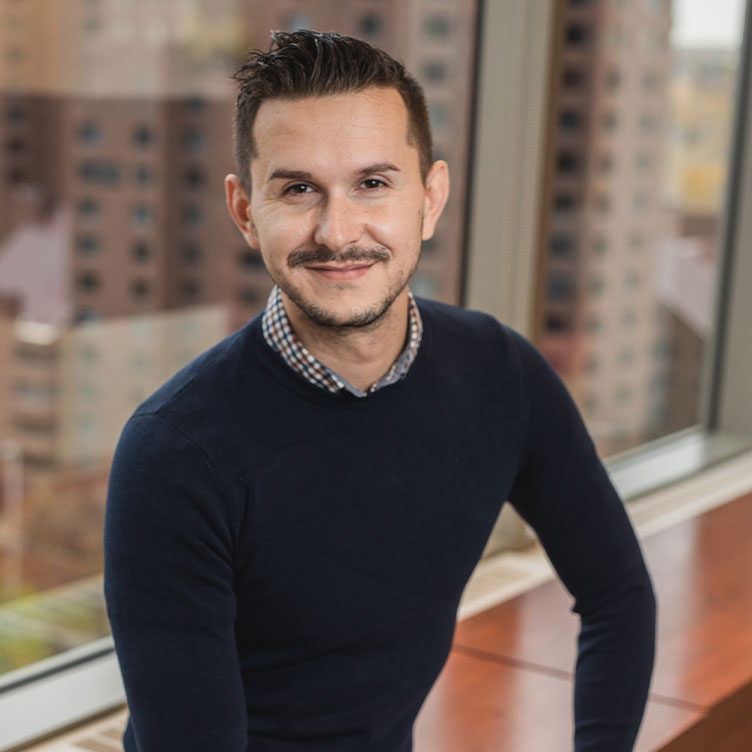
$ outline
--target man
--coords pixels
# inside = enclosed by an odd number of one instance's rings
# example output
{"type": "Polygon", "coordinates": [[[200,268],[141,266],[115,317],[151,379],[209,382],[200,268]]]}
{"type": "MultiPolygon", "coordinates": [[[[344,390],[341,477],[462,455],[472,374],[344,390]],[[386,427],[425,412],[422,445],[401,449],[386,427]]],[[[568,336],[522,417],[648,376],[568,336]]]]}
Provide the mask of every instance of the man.
{"type": "Polygon", "coordinates": [[[575,691],[576,751],[626,752],[632,747],[644,708],[653,658],[654,600],[649,578],[629,521],[565,388],[532,344],[487,315],[413,298],[406,285],[418,261],[421,241],[430,238],[448,194],[447,164],[433,159],[423,91],[398,62],[361,41],[328,32],[276,33],[268,53],[254,53],[237,75],[236,149],[238,173],[225,179],[229,212],[250,246],[258,247],[276,284],[264,313],[189,364],[139,407],[122,432],[111,474],[107,511],[105,584],[109,612],[131,712],[124,743],[127,751],[409,752],[414,719],[449,652],[460,597],[506,497],[535,528],[582,618],[575,691]]]}

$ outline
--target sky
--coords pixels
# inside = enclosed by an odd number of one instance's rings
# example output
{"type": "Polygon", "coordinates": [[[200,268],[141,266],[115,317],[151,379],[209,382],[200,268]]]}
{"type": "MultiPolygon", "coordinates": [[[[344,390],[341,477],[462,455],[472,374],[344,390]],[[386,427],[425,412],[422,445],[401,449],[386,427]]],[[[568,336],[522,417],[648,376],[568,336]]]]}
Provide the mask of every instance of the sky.
{"type": "Polygon", "coordinates": [[[745,7],[747,0],[672,0],[673,27],[671,34],[672,43],[678,47],[739,47],[741,41],[745,7]]]}

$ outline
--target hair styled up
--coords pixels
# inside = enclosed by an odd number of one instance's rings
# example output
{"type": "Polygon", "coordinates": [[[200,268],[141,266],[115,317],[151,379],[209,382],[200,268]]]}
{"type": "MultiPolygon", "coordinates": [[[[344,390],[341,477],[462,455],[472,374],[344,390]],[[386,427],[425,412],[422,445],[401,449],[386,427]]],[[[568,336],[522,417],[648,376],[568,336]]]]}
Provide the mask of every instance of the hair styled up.
{"type": "Polygon", "coordinates": [[[408,73],[402,64],[383,51],[361,40],[331,31],[326,33],[309,30],[292,32],[273,31],[269,51],[252,50],[245,64],[231,77],[239,84],[234,123],[234,148],[238,175],[247,191],[251,188],[250,163],[256,152],[252,129],[259,107],[264,101],[274,99],[291,99],[359,92],[371,87],[394,88],[401,94],[408,113],[408,143],[418,148],[421,177],[424,181],[433,161],[431,131],[424,93],[418,81],[408,73]]]}

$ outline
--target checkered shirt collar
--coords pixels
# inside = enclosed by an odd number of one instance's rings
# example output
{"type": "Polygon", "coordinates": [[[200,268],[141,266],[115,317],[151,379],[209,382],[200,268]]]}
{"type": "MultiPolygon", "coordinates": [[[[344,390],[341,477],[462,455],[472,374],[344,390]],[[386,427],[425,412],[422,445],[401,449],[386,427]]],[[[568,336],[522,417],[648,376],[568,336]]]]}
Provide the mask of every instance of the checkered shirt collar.
{"type": "Polygon", "coordinates": [[[423,326],[419,311],[413,295],[408,290],[408,310],[409,332],[407,342],[404,349],[386,373],[365,392],[353,386],[312,355],[305,347],[292,329],[282,301],[279,287],[275,285],[270,294],[262,318],[262,331],[267,344],[281,355],[286,364],[312,384],[333,393],[345,390],[359,397],[364,397],[405,377],[417,354],[422,337],[423,326]]]}

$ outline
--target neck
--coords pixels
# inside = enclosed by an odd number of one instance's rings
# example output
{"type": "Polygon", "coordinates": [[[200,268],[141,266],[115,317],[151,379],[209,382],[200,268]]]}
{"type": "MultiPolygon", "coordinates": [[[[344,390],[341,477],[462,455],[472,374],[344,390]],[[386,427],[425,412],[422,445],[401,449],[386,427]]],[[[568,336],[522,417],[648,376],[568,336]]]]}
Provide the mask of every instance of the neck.
{"type": "Polygon", "coordinates": [[[314,323],[307,317],[282,293],[283,303],[293,330],[307,350],[322,363],[360,390],[365,391],[387,372],[404,348],[408,326],[408,293],[406,287],[381,318],[367,327],[324,327],[314,323]]]}

